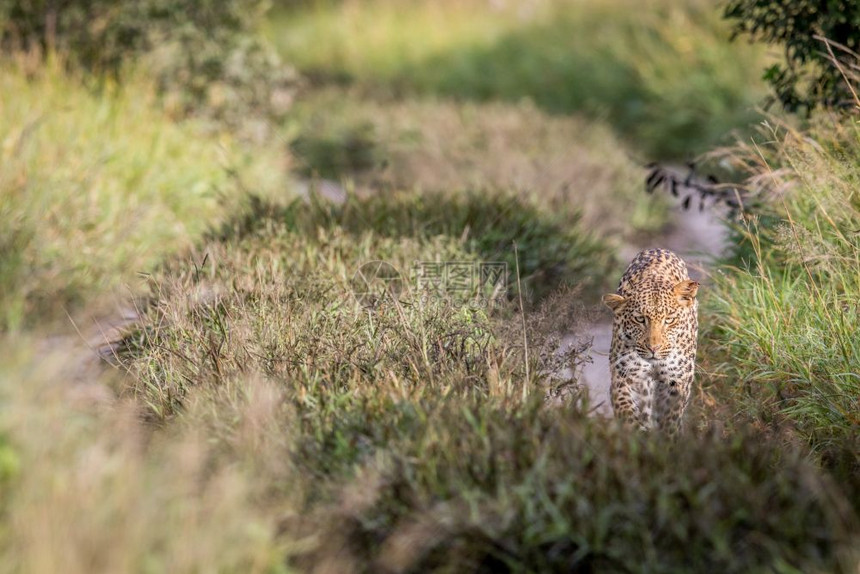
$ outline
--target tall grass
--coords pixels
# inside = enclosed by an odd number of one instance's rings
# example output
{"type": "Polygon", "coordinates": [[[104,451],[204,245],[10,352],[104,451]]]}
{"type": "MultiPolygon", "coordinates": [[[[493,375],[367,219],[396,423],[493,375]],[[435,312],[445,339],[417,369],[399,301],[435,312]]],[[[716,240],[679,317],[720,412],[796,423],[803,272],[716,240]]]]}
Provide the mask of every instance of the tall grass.
{"type": "MultiPolygon", "coordinates": [[[[716,295],[710,300],[715,316],[714,350],[723,353],[729,378],[751,412],[764,421],[788,428],[819,451],[825,461],[841,467],[842,479],[860,486],[860,462],[856,443],[860,432],[860,339],[856,336],[860,325],[860,200],[857,190],[860,174],[860,132],[852,122],[835,118],[819,118],[817,125],[805,134],[780,126],[767,134],[768,143],[741,151],[738,157],[753,173],[753,182],[767,191],[769,209],[740,228],[741,249],[736,256],[736,266],[718,278],[716,295]]],[[[860,503],[860,491],[854,489],[855,502],[860,503]]]]}
{"type": "Polygon", "coordinates": [[[7,61],[0,69],[0,143],[0,330],[34,324],[40,318],[61,316],[62,310],[82,301],[91,301],[147,270],[167,255],[186,249],[225,211],[219,199],[238,196],[240,187],[228,171],[236,172],[246,185],[269,190],[278,179],[277,170],[267,168],[280,163],[270,150],[255,150],[253,156],[240,148],[227,133],[217,137],[202,132],[192,123],[176,124],[160,112],[149,83],[141,77],[124,86],[107,86],[100,94],[87,89],[81,80],[62,72],[60,64],[34,68],[7,61]]]}
{"type": "Polygon", "coordinates": [[[764,58],[761,48],[728,41],[728,27],[721,22],[718,4],[707,0],[633,2],[626,0],[604,2],[552,0],[521,3],[496,3],[476,0],[464,2],[315,2],[294,8],[273,19],[268,33],[286,57],[311,77],[322,81],[353,82],[374,93],[441,95],[478,101],[530,99],[545,110],[555,113],[581,112],[606,119],[626,140],[633,142],[647,158],[685,159],[725,139],[730,130],[747,126],[755,117],[753,109],[766,92],[760,79],[764,58]]]}
{"type": "MultiPolygon", "coordinates": [[[[141,319],[115,347],[117,369],[80,377],[81,352],[58,342],[7,336],[0,343],[0,572],[571,571],[856,571],[857,512],[844,499],[857,500],[856,356],[858,241],[857,165],[860,145],[855,127],[836,124],[813,139],[792,133],[769,156],[745,155],[764,179],[793,185],[747,234],[735,268],[718,280],[709,344],[728,347],[727,380],[746,381],[723,404],[747,408],[726,431],[705,430],[674,445],[591,418],[574,382],[552,379],[560,362],[578,372],[588,340],[560,354],[557,337],[583,325],[582,301],[602,282],[613,256],[604,239],[584,226],[608,214],[628,216],[635,170],[611,133],[581,120],[556,121],[530,104],[480,106],[446,102],[361,101],[338,116],[325,100],[298,113],[296,149],[309,175],[352,178],[359,192],[329,205],[312,193],[293,202],[236,199],[244,187],[260,192],[277,186],[282,150],[237,149],[229,134],[201,134],[193,123],[173,124],[147,103],[146,81],[95,93],[50,67],[27,72],[0,67],[2,163],[0,167],[0,292],[5,328],[44,321],[72,301],[87,301],[146,269],[151,292],[136,299],[141,319]],[[476,263],[503,260],[523,275],[507,278],[510,289],[449,292],[418,288],[416,266],[428,262],[476,263]],[[361,264],[382,259],[401,272],[399,288],[356,298],[361,264]],[[825,470],[810,459],[807,446],[762,429],[761,421],[789,420],[830,464],[825,470]],[[518,295],[515,285],[534,297],[525,312],[506,303],[518,295]]],[[[633,4],[536,3],[523,13],[507,7],[482,20],[486,4],[367,4],[369,13],[429,14],[427,22],[453,19],[429,40],[416,39],[414,61],[431,62],[456,42],[473,42],[463,79],[507,53],[516,70],[522,33],[553,56],[553,19],[600,30],[633,4]]],[[[391,54],[390,88],[458,95],[430,75],[427,86],[401,84],[401,55],[391,54]]],[[[662,20],[627,47],[643,50],[685,37],[658,34],[662,20]]],[[[320,5],[322,21],[340,13],[361,22],[362,4],[320,5]]],[[[711,4],[687,3],[677,9],[654,0],[666,18],[711,4]]],[[[488,93],[463,97],[518,99],[522,94],[492,86],[488,93]]],[[[379,56],[396,26],[381,20],[379,56]]],[[[709,36],[688,39],[698,63],[709,36]]],[[[595,225],[605,237],[614,225],[595,225]]]]}
{"type": "Polygon", "coordinates": [[[497,345],[488,330],[492,307],[510,296],[513,290],[513,240],[519,243],[522,283],[536,299],[563,284],[594,285],[610,260],[601,254],[600,244],[575,227],[564,228],[554,214],[506,195],[402,194],[361,200],[353,197],[341,206],[298,202],[282,208],[255,199],[245,217],[228,226],[188,262],[179,262],[161,271],[153,295],[160,303],[150,309],[144,328],[127,340],[131,358],[145,351],[143,361],[129,362],[138,382],[136,388],[159,418],[170,416],[180,405],[189,387],[212,377],[229,379],[253,364],[268,375],[312,378],[333,393],[352,387],[379,384],[379,378],[395,376],[418,389],[431,386],[440,375],[437,368],[461,370],[466,378],[489,368],[480,350],[497,345]],[[476,266],[483,262],[506,262],[511,277],[503,275],[496,294],[487,293],[477,278],[467,282],[464,290],[423,291],[418,276],[422,262],[457,263],[476,266]],[[399,305],[388,303],[376,312],[363,312],[355,297],[367,287],[359,281],[362,264],[383,260],[397,272],[399,305]],[[190,334],[200,329],[217,331],[216,339],[190,334]],[[209,265],[201,270],[198,263],[205,258],[209,265]],[[483,298],[495,295],[497,302],[483,298]]]}

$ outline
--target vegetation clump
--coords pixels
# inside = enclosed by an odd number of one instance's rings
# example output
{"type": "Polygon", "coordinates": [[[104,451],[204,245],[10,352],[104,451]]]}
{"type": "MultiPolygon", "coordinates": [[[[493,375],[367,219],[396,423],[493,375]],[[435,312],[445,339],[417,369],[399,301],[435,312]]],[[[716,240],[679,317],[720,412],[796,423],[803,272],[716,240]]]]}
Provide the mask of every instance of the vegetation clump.
{"type": "MultiPolygon", "coordinates": [[[[504,306],[486,308],[406,291],[366,308],[352,291],[351,272],[362,261],[379,257],[399,267],[434,253],[467,261],[480,260],[458,227],[433,229],[426,214],[412,218],[419,203],[351,199],[342,206],[296,203],[286,209],[261,203],[206,244],[206,265],[180,261],[162,271],[141,329],[127,338],[120,359],[138,382],[135,388],[155,416],[167,422],[193,416],[215,396],[239,394],[247,379],[262,378],[278,389],[286,415],[275,424],[287,434],[290,446],[264,455],[284,460],[292,470],[290,488],[300,490],[304,520],[284,519],[283,532],[300,539],[315,535],[319,542],[291,555],[290,562],[302,568],[416,570],[459,568],[477,572],[590,568],[670,570],[702,568],[739,572],[785,564],[798,569],[845,570],[852,561],[849,549],[855,518],[840,489],[803,457],[763,431],[740,427],[689,437],[670,449],[656,436],[639,435],[586,416],[587,406],[575,392],[554,409],[545,404],[548,386],[541,364],[541,339],[528,332],[531,358],[523,352],[519,317],[504,306]]],[[[447,203],[448,221],[469,221],[469,203],[447,203]]],[[[492,213],[493,200],[485,198],[482,213],[492,213]]]]}
{"type": "MultiPolygon", "coordinates": [[[[752,173],[750,188],[757,185],[766,199],[759,208],[760,212],[738,229],[739,243],[734,262],[736,268],[718,277],[716,294],[710,301],[714,315],[711,329],[723,350],[731,386],[754,417],[808,443],[845,484],[860,484],[860,460],[857,449],[860,378],[860,349],[856,335],[860,318],[856,302],[860,299],[860,244],[856,230],[860,221],[860,209],[855,186],[860,179],[860,141],[856,127],[822,119],[817,127],[803,134],[781,125],[769,134],[771,146],[737,150],[736,160],[752,173]]],[[[860,491],[852,489],[853,502],[860,506],[860,491]]]]}
{"type": "Polygon", "coordinates": [[[0,4],[0,47],[7,55],[25,51],[58,56],[73,67],[83,68],[102,78],[106,75],[117,78],[143,63],[165,101],[166,109],[179,116],[202,115],[241,129],[248,135],[267,127],[265,121],[282,121],[295,93],[297,77],[257,33],[269,3],[259,0],[252,1],[184,0],[180,2],[165,2],[161,0],[65,0],[57,2],[4,0],[0,4]],[[247,120],[249,115],[256,119],[252,126],[247,120]]]}
{"type": "Polygon", "coordinates": [[[767,67],[764,78],[772,87],[779,102],[790,112],[810,111],[821,105],[833,108],[854,109],[855,103],[847,73],[857,82],[856,60],[860,41],[860,7],[854,1],[813,0],[732,0],[724,7],[724,16],[731,21],[735,35],[746,34],[752,39],[779,46],[784,51],[784,61],[767,67]]]}

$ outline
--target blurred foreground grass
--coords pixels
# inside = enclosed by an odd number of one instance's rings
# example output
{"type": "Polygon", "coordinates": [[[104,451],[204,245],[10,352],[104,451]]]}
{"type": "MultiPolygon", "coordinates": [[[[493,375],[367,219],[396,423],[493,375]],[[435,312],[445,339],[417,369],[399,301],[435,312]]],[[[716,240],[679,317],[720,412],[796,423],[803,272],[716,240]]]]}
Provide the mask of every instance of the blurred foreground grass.
{"type": "Polygon", "coordinates": [[[728,26],[721,21],[718,4],[710,0],[667,0],[590,2],[559,0],[505,3],[480,0],[430,2],[311,2],[274,14],[266,32],[286,58],[319,83],[355,83],[371,93],[403,96],[436,95],[479,101],[528,99],[552,114],[578,112],[604,120],[648,159],[689,159],[717,143],[726,143],[729,131],[744,128],[756,118],[754,109],[766,92],[761,78],[765,57],[761,48],[740,42],[728,42],[728,26]]]}

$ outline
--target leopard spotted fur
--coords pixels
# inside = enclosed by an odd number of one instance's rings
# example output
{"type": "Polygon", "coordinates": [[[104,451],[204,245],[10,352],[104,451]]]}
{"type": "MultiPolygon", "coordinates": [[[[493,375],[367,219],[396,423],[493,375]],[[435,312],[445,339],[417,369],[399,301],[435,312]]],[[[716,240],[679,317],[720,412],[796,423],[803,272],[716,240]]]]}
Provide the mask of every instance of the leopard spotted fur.
{"type": "Polygon", "coordinates": [[[641,252],[633,259],[622,277],[616,293],[604,295],[603,301],[614,313],[612,338],[610,350],[611,402],[616,417],[630,422],[643,429],[658,428],[674,438],[681,430],[684,414],[689,401],[694,378],[698,325],[696,296],[699,284],[689,278],[686,263],[667,249],[650,249],[641,252]]]}

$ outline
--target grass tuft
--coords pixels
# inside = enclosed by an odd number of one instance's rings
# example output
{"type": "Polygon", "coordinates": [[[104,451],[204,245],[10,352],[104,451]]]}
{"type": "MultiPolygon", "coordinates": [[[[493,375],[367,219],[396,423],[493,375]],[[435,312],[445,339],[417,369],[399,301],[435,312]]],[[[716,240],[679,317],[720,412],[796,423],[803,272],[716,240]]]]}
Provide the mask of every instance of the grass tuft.
{"type": "Polygon", "coordinates": [[[860,460],[857,453],[860,404],[860,344],[856,335],[860,326],[860,234],[860,200],[856,191],[860,176],[860,133],[854,125],[833,123],[819,117],[819,125],[804,135],[783,126],[768,134],[771,144],[739,151],[737,157],[745,166],[753,166],[753,183],[763,187],[769,198],[764,212],[738,229],[742,245],[733,266],[718,278],[715,296],[709,302],[715,317],[711,337],[715,351],[725,361],[724,370],[749,413],[766,424],[786,428],[788,433],[810,444],[843,484],[850,485],[853,500],[860,508],[860,460]]]}

